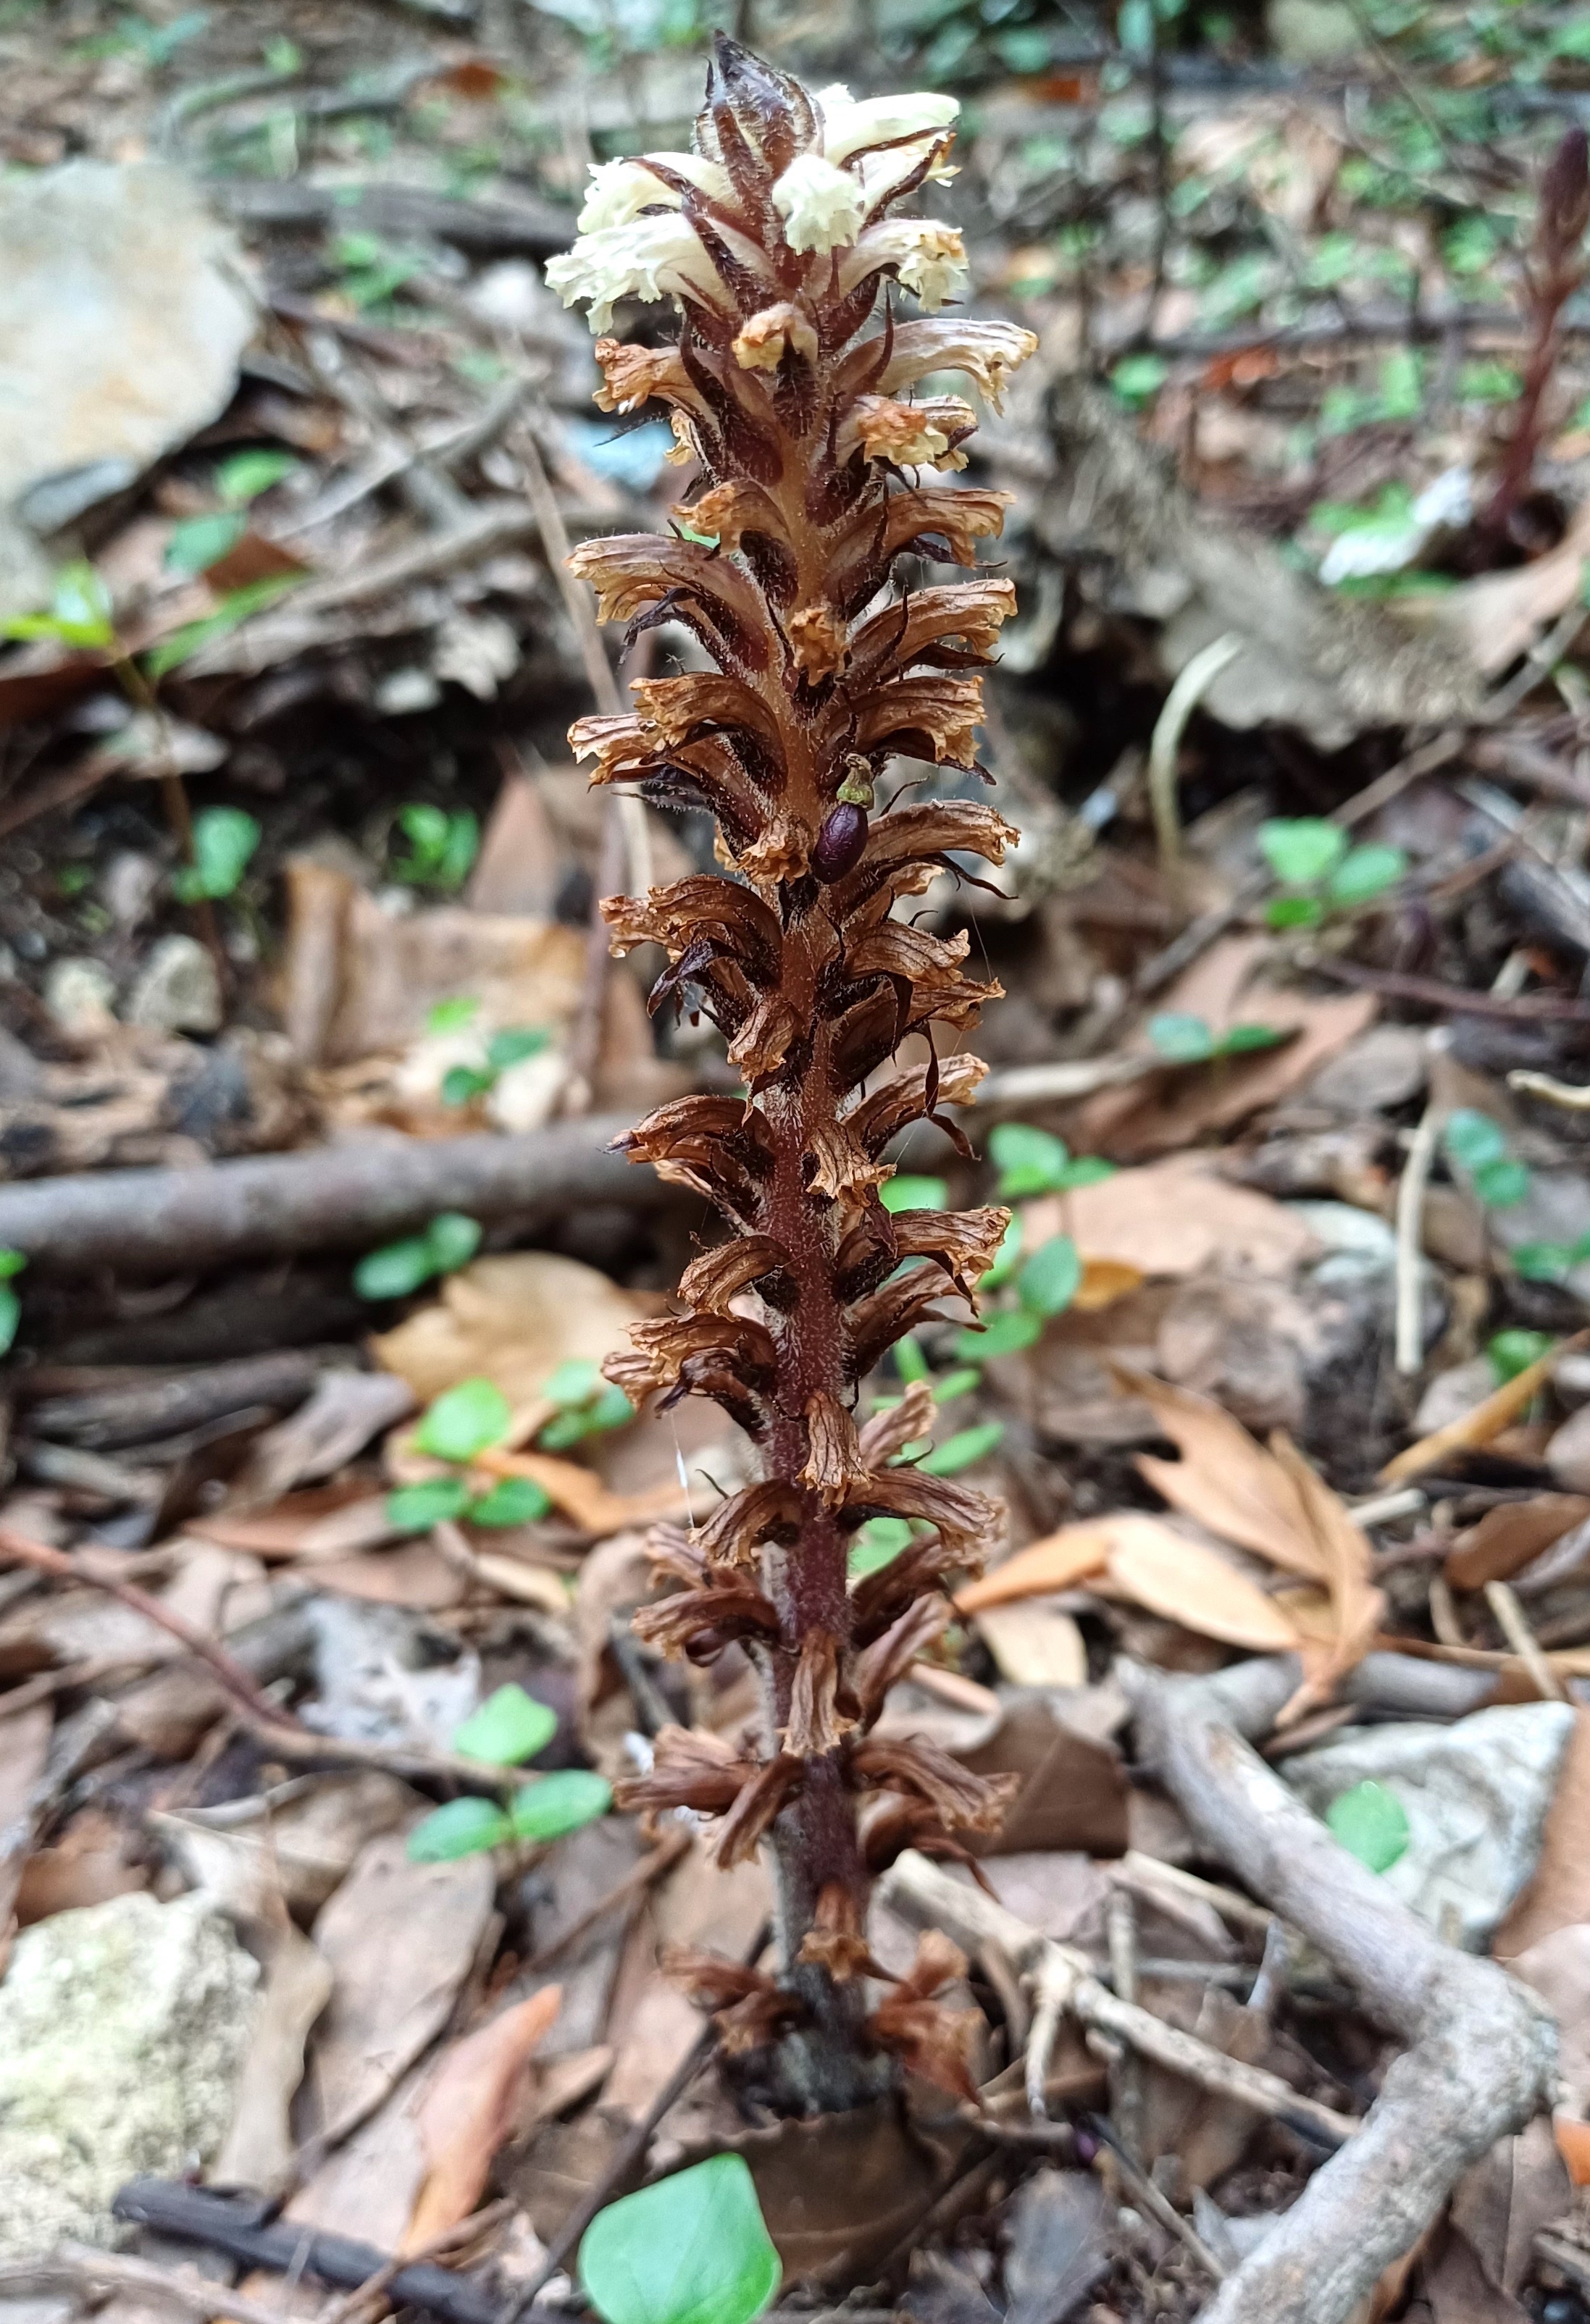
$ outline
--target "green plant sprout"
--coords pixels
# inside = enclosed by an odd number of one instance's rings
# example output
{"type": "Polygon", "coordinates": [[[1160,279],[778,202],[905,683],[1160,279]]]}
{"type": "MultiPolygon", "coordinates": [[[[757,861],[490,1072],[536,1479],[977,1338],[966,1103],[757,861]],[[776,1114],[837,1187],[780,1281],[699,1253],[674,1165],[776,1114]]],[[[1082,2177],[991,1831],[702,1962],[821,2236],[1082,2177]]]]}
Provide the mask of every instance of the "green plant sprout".
{"type": "Polygon", "coordinates": [[[543,1388],[543,1395],[558,1407],[552,1416],[537,1434],[538,1447],[550,1452],[561,1452],[587,1438],[624,1426],[634,1417],[634,1406],[622,1389],[605,1381],[596,1360],[569,1358],[558,1366],[543,1388]]]}
{"type": "Polygon", "coordinates": [[[13,1286],[13,1278],[24,1269],[28,1262],[25,1255],[14,1248],[0,1248],[0,1355],[6,1353],[14,1345],[21,1321],[21,1305],[18,1293],[13,1286]]]}
{"type": "Polygon", "coordinates": [[[171,888],[180,901],[189,903],[230,897],[236,890],[263,835],[256,818],[238,808],[222,806],[202,809],[192,820],[192,862],[173,871],[171,888]]]}
{"type": "Polygon", "coordinates": [[[397,249],[372,232],[347,232],[337,236],[332,247],[332,262],[339,272],[341,292],[362,312],[390,307],[399,290],[428,268],[424,254],[397,249]]]}
{"type": "Polygon", "coordinates": [[[1473,1109],[1458,1109],[1449,1116],[1443,1129],[1443,1148],[1449,1166],[1486,1209],[1511,1209],[1527,1200],[1532,1181],[1528,1166],[1511,1154],[1505,1131],[1493,1118],[1473,1109]]]}
{"type": "Polygon", "coordinates": [[[436,1214],[421,1233],[376,1249],[366,1255],[354,1270],[354,1287],[360,1296],[374,1301],[404,1297],[429,1280],[458,1271],[474,1258],[483,1236],[479,1222],[466,1214],[451,1212],[436,1214]]]}
{"type": "Polygon", "coordinates": [[[299,463],[290,455],[260,449],[238,453],[219,464],[212,482],[221,507],[179,521],[172,528],[163,559],[169,569],[198,576],[232,552],[248,529],[250,503],[297,469],[299,463]]]}
{"type": "Polygon", "coordinates": [[[1367,843],[1354,848],[1341,827],[1324,818],[1271,819],[1260,826],[1257,842],[1270,869],[1287,892],[1272,899],[1266,910],[1267,924],[1273,928],[1318,926],[1333,911],[1354,909],[1377,900],[1406,874],[1409,861],[1403,849],[1383,843],[1367,843]]]}
{"type": "Polygon", "coordinates": [[[1561,1285],[1579,1267],[1590,1262],[1590,1231],[1571,1243],[1543,1240],[1521,1244],[1514,1249],[1511,1257],[1515,1272],[1524,1279],[1561,1285]]]}
{"type": "Polygon", "coordinates": [[[491,1035],[486,1045],[485,1061],[480,1066],[459,1064],[446,1070],[439,1090],[443,1103],[450,1108],[461,1107],[492,1092],[505,1070],[547,1050],[553,1037],[543,1028],[508,1028],[491,1035]]]}
{"type": "Polygon", "coordinates": [[[1342,1846],[1375,1874],[1386,1872],[1406,1853],[1411,1836],[1408,1815],[1397,1794],[1380,1783],[1366,1779],[1339,1795],[1327,1808],[1324,1821],[1342,1846]]]}
{"type": "Polygon", "coordinates": [[[1556,1343],[1552,1334],[1522,1327],[1511,1327],[1495,1333],[1487,1343],[1486,1353],[1498,1386],[1505,1386],[1548,1353],[1556,1343]]]}
{"type": "Polygon", "coordinates": [[[405,884],[432,886],[452,893],[461,888],[475,862],[480,841],[478,820],[470,810],[449,811],[427,802],[411,801],[398,809],[396,825],[409,843],[411,853],[390,865],[392,877],[405,884]]]}
{"type": "MultiPolygon", "coordinates": [[[[569,1769],[541,1775],[516,1792],[505,1807],[485,1796],[467,1795],[445,1803],[416,1825],[407,1838],[406,1853],[411,1862],[448,1862],[513,1842],[548,1843],[608,1812],[612,1794],[605,1779],[590,1770],[569,1769]]],[[[453,1752],[487,1766],[519,1767],[540,1754],[551,1742],[559,1724],[554,1711],[513,1683],[496,1689],[456,1731],[452,1738],[453,1752]]]]}
{"type": "Polygon", "coordinates": [[[1162,1012],[1151,1019],[1147,1029],[1151,1046],[1169,1064],[1189,1065],[1262,1051],[1279,1046],[1290,1037],[1284,1030],[1254,1023],[1240,1023],[1217,1035],[1202,1017],[1180,1012],[1162,1012]]]}
{"type": "Polygon", "coordinates": [[[387,1522],[402,1533],[422,1533],[443,1522],[463,1522],[492,1528],[511,1527],[532,1522],[547,1515],[552,1505],[545,1490],[532,1479],[509,1477],[495,1480],[482,1491],[467,1473],[481,1453],[503,1443],[512,1425],[513,1410],[500,1388],[482,1376],[460,1382],[433,1400],[411,1439],[416,1451],[448,1464],[456,1472],[396,1489],[386,1497],[387,1522]]]}
{"type": "Polygon", "coordinates": [[[1073,1157],[1064,1140],[1047,1131],[1014,1121],[999,1124],[988,1135],[988,1151],[999,1172],[995,1192],[1001,1200],[1012,1201],[1049,1194],[1063,1194],[1114,1176],[1115,1166],[1100,1157],[1073,1157]]]}
{"type": "Polygon", "coordinates": [[[621,2199],[597,2213],[581,2241],[578,2261],[579,2282],[602,2324],[751,2324],[772,2302],[781,2282],[781,2264],[767,2230],[749,2168],[739,2154],[719,2153],[621,2199]]]}

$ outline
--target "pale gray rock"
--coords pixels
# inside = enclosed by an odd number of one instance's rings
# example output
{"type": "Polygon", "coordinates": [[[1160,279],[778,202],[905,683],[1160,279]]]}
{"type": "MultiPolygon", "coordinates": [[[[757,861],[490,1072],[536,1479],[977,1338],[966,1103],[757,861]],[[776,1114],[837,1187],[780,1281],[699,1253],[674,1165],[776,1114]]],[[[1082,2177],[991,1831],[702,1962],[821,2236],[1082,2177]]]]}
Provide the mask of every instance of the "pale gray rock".
{"type": "Polygon", "coordinates": [[[1418,1722],[1350,1731],[1326,1748],[1288,1759],[1283,1769],[1290,1785],[1321,1817],[1342,1794],[1370,1780],[1394,1793],[1409,1818],[1410,1841],[1406,1853],[1382,1875],[1390,1887],[1437,1932],[1471,1950],[1482,1950],[1536,1867],[1546,1818],[1576,1715],[1567,1704],[1541,1702],[1483,1710],[1448,1726],[1418,1722]]]}
{"type": "Polygon", "coordinates": [[[217,2152],[231,2119],[236,2080],[253,2029],[259,1968],[206,1899],[188,1895],[164,1905],[141,1892],[52,1916],[18,1935],[0,1996],[0,2259],[37,2255],[65,2236],[110,2246],[122,2233],[109,2209],[117,2188],[137,2173],[176,2174],[202,2163],[217,2152]]]}
{"type": "Polygon", "coordinates": [[[1590,1404],[1584,1404],[1571,1415],[1553,1434],[1547,1447],[1546,1461],[1556,1482],[1566,1490],[1579,1492],[1590,1491],[1590,1404]]]}
{"type": "Polygon", "coordinates": [[[208,949],[193,936],[173,933],[161,939],[153,948],[129,997],[125,1014],[130,1023],[158,1031],[206,1033],[218,1030],[223,1021],[223,1004],[217,971],[208,949]]]}
{"type": "Polygon", "coordinates": [[[163,453],[217,417],[233,395],[238,359],[254,328],[255,310],[236,238],[212,217],[194,180],[173,165],[76,160],[52,169],[18,171],[0,180],[0,402],[7,422],[0,436],[0,613],[25,610],[48,571],[36,542],[110,493],[124,489],[163,453]]]}

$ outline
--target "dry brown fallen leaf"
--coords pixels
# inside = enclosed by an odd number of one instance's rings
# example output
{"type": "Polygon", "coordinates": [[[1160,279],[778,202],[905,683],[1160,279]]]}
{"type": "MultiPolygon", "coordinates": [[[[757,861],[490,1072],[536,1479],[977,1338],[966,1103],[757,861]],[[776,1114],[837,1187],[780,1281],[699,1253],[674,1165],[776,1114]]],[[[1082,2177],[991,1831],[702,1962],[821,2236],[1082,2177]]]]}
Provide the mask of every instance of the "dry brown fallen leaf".
{"type": "Polygon", "coordinates": [[[676,1480],[650,1492],[631,1496],[613,1493],[594,1471],[554,1455],[491,1448],[479,1455],[476,1466],[492,1475],[524,1477],[541,1485],[553,1503],[584,1530],[599,1536],[688,1513],[687,1489],[676,1480]]]}
{"type": "Polygon", "coordinates": [[[400,2249],[411,2253],[470,2216],[485,2190],[494,2155],[514,2127],[532,2054],[556,2021],[561,2002],[561,1987],[545,1987],[450,2046],[443,2054],[418,2115],[428,2169],[400,2249]]]}
{"type": "Polygon", "coordinates": [[[1080,1629],[1073,1616],[1049,1606],[1010,1604],[985,1609],[976,1618],[978,1630],[1002,1676],[1012,1685],[1072,1687],[1086,1684],[1087,1674],[1086,1649],[1080,1629]]]}
{"type": "Polygon", "coordinates": [[[1294,1720],[1363,1656],[1376,1637],[1384,1609],[1384,1596],[1372,1582],[1373,1554],[1369,1541],[1341,1500],[1279,1431],[1266,1451],[1214,1402],[1117,1363],[1112,1368],[1123,1391],[1146,1401],[1183,1456],[1174,1463],[1139,1454],[1139,1470],[1169,1502],[1220,1537],[1253,1551],[1324,1593],[1329,1610],[1328,1637],[1322,1641],[1316,1624],[1285,1614],[1303,1656],[1305,1682],[1281,1715],[1283,1723],[1294,1720]]]}
{"type": "Polygon", "coordinates": [[[1428,601],[1429,624],[1456,634],[1465,653],[1486,676],[1496,676],[1530,646],[1539,630],[1567,610],[1581,587],[1585,558],[1590,551],[1590,502],[1578,511],[1565,536],[1556,548],[1522,567],[1479,576],[1428,601]]]}
{"type": "Polygon", "coordinates": [[[1541,1849],[1533,1875],[1512,1905],[1493,1940],[1493,1951],[1497,1959],[1509,1961],[1567,1926],[1590,1923],[1590,1850],[1585,1840],[1590,1830],[1590,1711],[1579,1708],[1546,1820],[1541,1849]]]}
{"type": "Polygon", "coordinates": [[[1129,1270],[1136,1280],[1195,1276],[1219,1263],[1234,1264],[1265,1277],[1288,1277],[1317,1247],[1314,1236],[1297,1216],[1270,1196],[1222,1179],[1210,1155],[1194,1150],[1117,1174],[1060,1197],[1045,1196],[1022,1206],[1023,1246],[1031,1250],[1055,1233],[1068,1231],[1099,1285],[1116,1280],[1112,1300],[1135,1286],[1123,1277],[1104,1277],[1105,1267],[1129,1270]]]}
{"type": "Polygon", "coordinates": [[[1402,1483],[1431,1468],[1453,1452],[1477,1449],[1493,1443],[1520,1413],[1525,1410],[1539,1389],[1549,1379],[1560,1357],[1590,1343],[1590,1332],[1582,1332],[1559,1343],[1456,1420],[1421,1438],[1388,1462],[1379,1473],[1379,1481],[1387,1485],[1402,1483]]]}
{"type": "Polygon", "coordinates": [[[371,1342],[377,1361],[407,1382],[422,1405],[467,1378],[492,1379],[514,1407],[534,1405],[556,1366],[569,1359],[599,1360],[626,1342],[628,1329],[647,1309],[599,1270],[556,1253],[525,1252],[482,1258],[447,1279],[438,1300],[371,1342]]]}
{"type": "Polygon", "coordinates": [[[1104,1519],[1067,1526],[1027,1545],[988,1573],[957,1591],[954,1602],[959,1612],[972,1614],[1022,1598],[1053,1592],[1072,1587],[1103,1572],[1109,1550],[1113,1520],[1104,1519]]]}
{"type": "Polygon", "coordinates": [[[1138,1604],[1202,1636],[1262,1652],[1294,1652],[1300,1645],[1298,1630],[1275,1600],[1213,1549],[1179,1534],[1161,1521],[1145,1515],[1128,1515],[1115,1519],[1106,1568],[1107,1581],[1138,1604]]]}
{"type": "Polygon", "coordinates": [[[1478,1523],[1461,1535],[1444,1562],[1445,1577],[1452,1587],[1466,1591],[1479,1591],[1488,1581],[1509,1581],[1543,1551],[1590,1517],[1590,1499],[1583,1496],[1545,1492],[1522,1502],[1504,1503],[1487,1510],[1478,1523]]]}

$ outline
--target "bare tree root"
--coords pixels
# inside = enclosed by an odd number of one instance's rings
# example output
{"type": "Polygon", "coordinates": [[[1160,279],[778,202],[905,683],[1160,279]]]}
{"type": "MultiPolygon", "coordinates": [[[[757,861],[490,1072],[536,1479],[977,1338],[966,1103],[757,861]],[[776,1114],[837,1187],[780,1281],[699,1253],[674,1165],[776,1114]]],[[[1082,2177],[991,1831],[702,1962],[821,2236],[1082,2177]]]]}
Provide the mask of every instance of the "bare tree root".
{"type": "Polygon", "coordinates": [[[1373,2016],[1410,2045],[1391,2065],[1363,2127],[1317,2170],[1291,2209],[1202,2310],[1201,2324],[1342,2324],[1437,2216],[1463,2171],[1550,2102],[1556,2067],[1556,2028],[1539,2001],[1497,1966],[1444,1945],[1311,1815],[1242,1738],[1266,1733],[1299,1679],[1295,1658],[1250,1661],[1207,1679],[1173,1681],[1129,1665],[1120,1673],[1135,1702],[1146,1754],[1207,1849],[1327,1956],[1373,2016]]]}

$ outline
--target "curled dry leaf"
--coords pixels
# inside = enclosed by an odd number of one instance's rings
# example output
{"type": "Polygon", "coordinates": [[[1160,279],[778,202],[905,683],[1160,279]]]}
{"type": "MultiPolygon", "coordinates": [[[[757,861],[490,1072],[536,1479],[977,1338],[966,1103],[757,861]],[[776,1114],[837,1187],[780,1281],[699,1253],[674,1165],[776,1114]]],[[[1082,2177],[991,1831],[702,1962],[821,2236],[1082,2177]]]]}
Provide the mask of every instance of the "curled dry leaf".
{"type": "Polygon", "coordinates": [[[522,1251],[478,1259],[445,1280],[439,1299],[372,1342],[377,1361],[404,1380],[422,1405],[467,1378],[492,1379],[515,1408],[532,1404],[559,1364],[572,1358],[597,1362],[624,1342],[628,1327],[643,1314],[642,1306],[599,1270],[559,1254],[522,1251]]]}
{"type": "Polygon", "coordinates": [[[1063,1526],[1023,1548],[985,1576],[972,1582],[957,1593],[954,1601],[958,1611],[969,1615],[1020,1599],[1062,1591],[1091,1578],[1103,1571],[1109,1553],[1114,1520],[1103,1519],[1063,1526]]]}
{"type": "Polygon", "coordinates": [[[507,2009],[454,2044],[443,2055],[418,2114],[428,2169],[402,2242],[403,2251],[414,2251],[471,2215],[485,2187],[493,2158],[513,2127],[531,2057],[556,2020],[561,2002],[561,1987],[550,1985],[507,2009]]]}
{"type": "Polygon", "coordinates": [[[1077,1187],[1063,1196],[1041,1196],[1022,1207],[1024,1248],[1031,1250],[1059,1231],[1071,1233],[1095,1286],[1090,1304],[1101,1307],[1147,1278],[1184,1278],[1233,1262],[1263,1277],[1288,1277],[1317,1247],[1315,1236],[1296,1214],[1268,1195],[1219,1176],[1208,1154],[1196,1149],[1077,1187]]]}
{"type": "Polygon", "coordinates": [[[1298,1630],[1279,1604],[1216,1551],[1179,1534],[1152,1517],[1128,1515],[1115,1519],[1106,1568],[1108,1582],[1138,1604],[1202,1636],[1266,1653],[1295,1651],[1299,1644],[1298,1630]]]}

